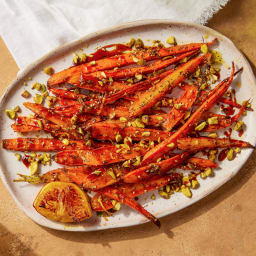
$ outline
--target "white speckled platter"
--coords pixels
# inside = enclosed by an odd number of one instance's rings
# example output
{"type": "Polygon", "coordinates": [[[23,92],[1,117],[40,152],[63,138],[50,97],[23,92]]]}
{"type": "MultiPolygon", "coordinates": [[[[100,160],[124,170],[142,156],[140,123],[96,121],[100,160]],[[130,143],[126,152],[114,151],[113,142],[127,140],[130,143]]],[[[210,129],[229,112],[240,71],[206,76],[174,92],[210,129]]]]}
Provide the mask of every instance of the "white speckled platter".
{"type": "MultiPolygon", "coordinates": [[[[24,71],[20,72],[17,77],[8,88],[1,100],[0,107],[0,139],[16,137],[19,136],[13,132],[11,128],[12,121],[5,116],[4,109],[10,108],[20,105],[26,100],[20,96],[24,89],[23,83],[28,77],[32,77],[33,81],[37,81],[41,83],[46,83],[48,76],[42,72],[43,68],[48,65],[53,66],[56,71],[61,70],[70,66],[72,62],[72,53],[82,48],[88,53],[93,52],[96,47],[102,46],[114,43],[119,43],[128,42],[131,37],[137,38],[141,38],[148,44],[157,39],[163,42],[171,35],[175,36],[179,44],[194,42],[202,42],[203,36],[208,35],[207,42],[216,37],[219,39],[219,43],[216,47],[222,54],[226,64],[222,67],[221,76],[222,78],[226,77],[230,72],[226,67],[234,60],[237,67],[244,67],[244,71],[233,81],[232,85],[234,88],[239,81],[242,85],[241,89],[237,87],[237,97],[239,102],[249,98],[253,99],[252,106],[256,110],[256,83],[255,78],[249,64],[245,58],[229,39],[217,32],[209,28],[203,26],[187,23],[176,22],[168,20],[149,20],[129,23],[90,34],[76,41],[56,49],[27,67],[24,71]]],[[[18,162],[13,153],[0,148],[0,174],[2,179],[18,206],[33,220],[40,225],[54,229],[70,231],[90,231],[135,225],[142,223],[147,222],[147,219],[123,205],[120,211],[106,221],[105,219],[94,216],[90,219],[80,224],[66,225],[51,221],[38,214],[34,209],[32,204],[42,185],[34,185],[19,183],[14,183],[13,179],[17,178],[17,172],[29,174],[22,162],[18,162]]],[[[214,176],[201,181],[199,177],[200,186],[197,190],[193,190],[193,197],[190,199],[179,193],[174,194],[168,201],[158,197],[153,201],[149,199],[152,192],[142,196],[139,201],[145,208],[158,217],[162,217],[180,210],[194,203],[214,191],[234,176],[247,160],[253,149],[245,149],[232,161],[225,161],[220,163],[220,168],[216,170],[214,176]]],[[[249,142],[254,145],[256,144],[256,135],[255,131],[256,123],[256,112],[248,112],[247,116],[242,119],[246,122],[247,128],[241,139],[249,142]]],[[[54,163],[51,167],[43,168],[41,173],[43,173],[58,166],[54,163]]],[[[22,106],[22,114],[25,115],[31,113],[22,106]]],[[[28,85],[26,89],[30,90],[32,82],[28,82],[28,85]]]]}

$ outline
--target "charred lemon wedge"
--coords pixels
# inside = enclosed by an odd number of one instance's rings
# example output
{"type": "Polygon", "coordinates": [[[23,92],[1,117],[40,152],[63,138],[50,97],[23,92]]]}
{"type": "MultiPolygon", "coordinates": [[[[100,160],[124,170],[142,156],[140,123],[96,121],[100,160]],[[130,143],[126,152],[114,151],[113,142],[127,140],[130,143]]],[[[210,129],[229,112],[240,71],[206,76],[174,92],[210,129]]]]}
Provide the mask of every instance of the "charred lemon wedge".
{"type": "Polygon", "coordinates": [[[76,185],[72,183],[64,182],[52,182],[45,185],[41,190],[37,196],[33,204],[38,213],[51,220],[65,223],[70,222],[80,222],[92,216],[92,212],[89,200],[87,195],[76,185]]]}

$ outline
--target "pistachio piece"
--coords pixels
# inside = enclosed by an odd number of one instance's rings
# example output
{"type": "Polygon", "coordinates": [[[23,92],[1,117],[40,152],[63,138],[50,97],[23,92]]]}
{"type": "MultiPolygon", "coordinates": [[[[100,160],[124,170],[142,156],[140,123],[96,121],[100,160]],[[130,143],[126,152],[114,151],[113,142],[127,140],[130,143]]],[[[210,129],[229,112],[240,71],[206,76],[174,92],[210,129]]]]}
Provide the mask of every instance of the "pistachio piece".
{"type": "Polygon", "coordinates": [[[175,45],[176,44],[176,40],[174,36],[170,36],[166,41],[166,43],[170,44],[171,45],[175,45]]]}
{"type": "Polygon", "coordinates": [[[29,98],[31,95],[26,89],[21,95],[23,98],[29,98]]]}
{"type": "Polygon", "coordinates": [[[50,76],[54,74],[54,69],[50,66],[44,68],[44,73],[50,76]]]}

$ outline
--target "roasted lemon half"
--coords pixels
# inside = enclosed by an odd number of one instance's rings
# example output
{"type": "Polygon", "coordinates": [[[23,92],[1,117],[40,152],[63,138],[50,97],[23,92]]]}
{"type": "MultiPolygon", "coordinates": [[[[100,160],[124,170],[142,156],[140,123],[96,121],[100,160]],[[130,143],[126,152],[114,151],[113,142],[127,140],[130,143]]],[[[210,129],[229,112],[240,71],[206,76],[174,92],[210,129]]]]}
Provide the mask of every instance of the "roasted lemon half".
{"type": "Polygon", "coordinates": [[[33,204],[34,207],[37,211],[39,213],[45,217],[52,220],[65,223],[70,222],[80,222],[92,216],[92,212],[89,200],[87,195],[76,185],[72,183],[64,182],[52,182],[45,185],[41,190],[37,196],[33,204]]]}

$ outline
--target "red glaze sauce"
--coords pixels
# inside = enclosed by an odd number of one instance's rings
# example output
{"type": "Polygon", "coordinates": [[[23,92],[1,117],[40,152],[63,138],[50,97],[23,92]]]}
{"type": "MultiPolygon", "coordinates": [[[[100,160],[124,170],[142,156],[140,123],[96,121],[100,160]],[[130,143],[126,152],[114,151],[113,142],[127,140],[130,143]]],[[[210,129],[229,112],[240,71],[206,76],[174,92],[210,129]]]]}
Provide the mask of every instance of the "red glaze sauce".
{"type": "Polygon", "coordinates": [[[28,162],[29,156],[30,155],[25,155],[22,159],[23,164],[28,168],[30,165],[29,160],[28,162]]]}
{"type": "Polygon", "coordinates": [[[228,150],[230,149],[225,149],[223,150],[219,153],[218,158],[219,161],[223,161],[227,156],[228,150]]]}
{"type": "Polygon", "coordinates": [[[232,132],[232,128],[229,128],[229,130],[224,132],[224,135],[229,138],[231,137],[232,132]]]}

